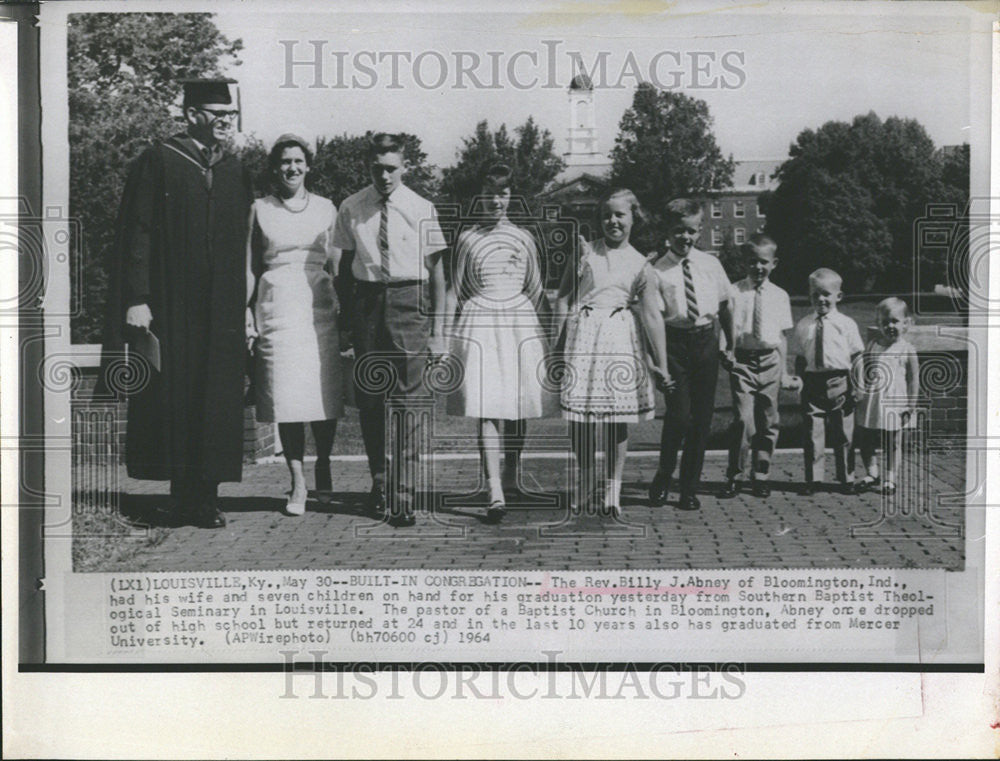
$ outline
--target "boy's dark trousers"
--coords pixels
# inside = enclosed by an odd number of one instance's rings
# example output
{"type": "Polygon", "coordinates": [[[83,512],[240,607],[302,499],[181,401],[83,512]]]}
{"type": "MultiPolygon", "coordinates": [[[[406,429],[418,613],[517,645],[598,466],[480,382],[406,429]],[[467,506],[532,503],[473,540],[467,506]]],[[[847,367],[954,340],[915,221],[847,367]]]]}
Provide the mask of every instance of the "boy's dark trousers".
{"type": "Polygon", "coordinates": [[[756,350],[735,349],[736,363],[730,377],[734,408],[734,419],[730,429],[730,444],[727,477],[747,480],[757,474],[767,475],[772,455],[778,439],[779,429],[778,395],[782,373],[780,352],[776,349],[756,350]]]}
{"type": "Polygon", "coordinates": [[[668,369],[675,386],[672,392],[665,395],[666,409],[663,422],[659,468],[663,477],[672,477],[676,464],[678,451],[684,444],[678,486],[681,497],[694,495],[700,479],[714,407],[719,363],[719,343],[717,322],[712,324],[686,329],[667,326],[668,369]]]}
{"type": "Polygon", "coordinates": [[[433,399],[424,382],[429,360],[430,323],[426,287],[417,281],[387,284],[357,282],[352,329],[356,356],[354,377],[363,439],[372,476],[376,479],[386,472],[386,441],[391,444],[392,466],[385,486],[387,506],[392,514],[413,512],[417,494],[426,488],[420,477],[419,458],[425,418],[433,412],[433,399]]]}
{"type": "Polygon", "coordinates": [[[824,480],[825,429],[830,428],[837,480],[844,484],[853,482],[855,465],[852,441],[854,428],[854,400],[850,390],[849,370],[824,370],[803,373],[802,408],[805,430],[804,452],[805,458],[805,479],[807,483],[820,482],[824,480]]]}

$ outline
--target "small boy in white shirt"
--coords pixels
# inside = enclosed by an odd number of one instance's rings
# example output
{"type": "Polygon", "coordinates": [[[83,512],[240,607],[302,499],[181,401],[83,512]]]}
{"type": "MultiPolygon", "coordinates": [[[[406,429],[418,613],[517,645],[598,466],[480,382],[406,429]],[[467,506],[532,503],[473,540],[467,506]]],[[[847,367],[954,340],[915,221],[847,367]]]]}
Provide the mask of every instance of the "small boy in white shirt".
{"type": "Polygon", "coordinates": [[[830,268],[820,268],[809,275],[810,297],[814,311],[796,324],[794,335],[797,348],[796,371],[803,379],[801,402],[806,433],[804,445],[805,463],[805,495],[813,495],[817,484],[824,480],[825,427],[830,427],[835,458],[836,476],[845,493],[853,493],[854,467],[854,453],[852,443],[854,423],[854,397],[851,390],[850,373],[855,361],[865,349],[856,322],[838,311],[837,304],[842,298],[842,278],[830,268]]]}
{"type": "Polygon", "coordinates": [[[733,321],[735,360],[730,376],[735,416],[729,431],[730,441],[727,482],[719,496],[732,497],[739,493],[745,480],[751,481],[754,496],[766,498],[771,493],[766,479],[779,431],[778,393],[780,388],[798,388],[801,384],[794,376],[786,378],[787,332],[794,326],[788,293],[768,279],[777,264],[776,244],[770,237],[756,232],[744,246],[742,251],[749,275],[734,284],[733,321]]]}

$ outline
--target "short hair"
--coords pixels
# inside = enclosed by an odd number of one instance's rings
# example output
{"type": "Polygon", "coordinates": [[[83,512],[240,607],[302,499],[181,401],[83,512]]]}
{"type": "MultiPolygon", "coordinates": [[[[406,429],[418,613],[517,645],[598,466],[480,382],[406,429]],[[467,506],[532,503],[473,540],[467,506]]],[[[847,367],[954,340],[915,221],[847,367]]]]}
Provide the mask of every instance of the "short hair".
{"type": "Polygon", "coordinates": [[[294,136],[286,135],[279,138],[277,142],[273,145],[268,155],[267,163],[270,170],[274,171],[279,166],[283,152],[286,148],[293,147],[297,147],[301,149],[305,157],[307,166],[312,166],[313,160],[313,153],[303,139],[294,136]]]}
{"type": "Polygon", "coordinates": [[[875,310],[879,316],[890,313],[893,309],[902,309],[904,318],[909,318],[910,314],[909,306],[906,301],[897,297],[888,297],[879,302],[875,310]]]}
{"type": "Polygon", "coordinates": [[[701,203],[692,199],[682,198],[677,198],[670,201],[666,207],[665,219],[668,226],[671,226],[683,218],[702,214],[703,211],[701,203]]]}
{"type": "Polygon", "coordinates": [[[485,166],[480,175],[480,187],[484,188],[488,186],[492,188],[507,189],[512,186],[513,170],[509,165],[499,162],[495,162],[485,166]]]}
{"type": "Polygon", "coordinates": [[[634,227],[647,223],[647,216],[635,194],[630,189],[622,187],[608,189],[602,194],[597,207],[599,218],[604,206],[613,199],[618,198],[624,199],[628,203],[633,219],[634,227]]]}
{"type": "Polygon", "coordinates": [[[823,283],[831,285],[838,289],[842,289],[842,278],[838,273],[831,269],[827,268],[819,268],[810,274],[808,279],[810,287],[823,283]]]}
{"type": "Polygon", "coordinates": [[[403,154],[404,140],[403,136],[399,134],[381,133],[374,134],[369,142],[368,151],[368,156],[369,160],[381,155],[388,153],[396,153],[403,154]]]}
{"type": "Polygon", "coordinates": [[[765,249],[770,249],[774,253],[777,249],[777,243],[769,236],[759,232],[751,235],[749,239],[742,245],[742,253],[746,256],[754,255],[765,249]]]}

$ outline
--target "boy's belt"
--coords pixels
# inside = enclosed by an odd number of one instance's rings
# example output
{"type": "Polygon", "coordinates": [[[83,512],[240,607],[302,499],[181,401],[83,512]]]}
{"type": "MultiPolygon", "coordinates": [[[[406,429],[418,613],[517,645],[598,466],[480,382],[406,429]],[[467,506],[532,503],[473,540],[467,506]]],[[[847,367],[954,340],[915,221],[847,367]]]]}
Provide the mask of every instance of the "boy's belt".
{"type": "Polygon", "coordinates": [[[684,334],[697,334],[715,330],[716,326],[714,322],[713,322],[702,325],[698,325],[687,327],[677,326],[666,324],[665,326],[668,331],[672,331],[684,334]]]}
{"type": "Polygon", "coordinates": [[[425,281],[416,279],[404,280],[383,282],[381,281],[365,281],[357,280],[356,282],[359,287],[374,290],[383,290],[389,288],[397,288],[422,285],[425,281]]]}
{"type": "Polygon", "coordinates": [[[768,356],[778,351],[778,348],[756,349],[752,349],[736,348],[734,351],[736,357],[759,358],[768,356]]]}

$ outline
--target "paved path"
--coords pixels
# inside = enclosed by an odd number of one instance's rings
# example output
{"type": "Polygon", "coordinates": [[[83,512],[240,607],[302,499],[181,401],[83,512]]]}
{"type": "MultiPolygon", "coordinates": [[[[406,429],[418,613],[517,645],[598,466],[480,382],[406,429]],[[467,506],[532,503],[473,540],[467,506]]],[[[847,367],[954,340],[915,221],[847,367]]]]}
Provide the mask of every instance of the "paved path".
{"type": "MultiPolygon", "coordinates": [[[[964,566],[963,509],[933,505],[933,515],[898,515],[878,521],[888,507],[910,510],[921,500],[903,489],[892,504],[879,495],[848,496],[826,491],[811,497],[800,496],[801,454],[778,453],[772,472],[777,483],[767,501],[744,494],[726,501],[713,496],[722,481],[725,458],[711,452],[706,463],[701,511],[681,512],[674,507],[652,508],[645,503],[645,490],[657,465],[655,457],[631,456],[627,464],[620,522],[592,515],[570,520],[565,502],[568,461],[563,459],[529,459],[526,463],[527,479],[536,496],[509,504],[509,515],[499,527],[484,523],[485,495],[475,494],[480,470],[476,459],[442,459],[435,462],[434,475],[438,494],[434,512],[420,515],[417,527],[397,530],[365,514],[363,504],[369,485],[366,465],[359,461],[334,463],[335,494],[325,504],[311,496],[305,516],[294,518],[281,515],[288,473],[282,464],[246,465],[242,483],[222,485],[222,502],[230,523],[224,530],[158,529],[158,543],[146,541],[124,560],[108,560],[97,571],[187,571],[273,569],[395,568],[533,570],[537,569],[660,568],[887,568],[910,567],[960,569],[964,566]],[[955,525],[933,525],[933,518],[955,525]]],[[[964,493],[964,452],[954,451],[935,457],[933,468],[909,465],[923,475],[908,479],[933,503],[943,494],[964,493]]],[[[139,516],[167,499],[165,483],[131,481],[122,475],[122,508],[126,515],[139,516]]]]}

